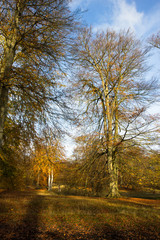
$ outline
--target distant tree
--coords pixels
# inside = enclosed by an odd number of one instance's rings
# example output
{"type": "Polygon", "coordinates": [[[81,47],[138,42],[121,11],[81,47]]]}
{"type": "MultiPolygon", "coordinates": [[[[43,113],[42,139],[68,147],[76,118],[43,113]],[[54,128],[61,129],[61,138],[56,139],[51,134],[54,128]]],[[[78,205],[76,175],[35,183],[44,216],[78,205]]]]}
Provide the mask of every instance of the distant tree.
{"type": "Polygon", "coordinates": [[[83,107],[86,106],[85,114],[88,116],[88,121],[86,117],[84,122],[92,124],[92,129],[95,125],[95,130],[99,132],[102,141],[108,169],[109,177],[109,197],[119,197],[118,184],[118,150],[123,141],[125,141],[137,138],[143,142],[144,137],[147,132],[153,132],[153,128],[149,127],[156,120],[153,116],[147,115],[147,110],[152,102],[154,102],[154,97],[156,94],[156,88],[153,82],[146,83],[142,78],[143,74],[146,70],[145,63],[147,55],[147,51],[143,48],[141,44],[129,31],[117,33],[109,30],[104,33],[93,34],[91,29],[85,29],[78,38],[78,42],[75,47],[77,50],[77,69],[79,69],[77,75],[77,81],[75,85],[77,92],[75,92],[81,96],[81,100],[84,101],[83,107]]]}
{"type": "Polygon", "coordinates": [[[52,140],[52,144],[50,145],[44,143],[40,143],[35,146],[35,152],[33,152],[33,156],[31,159],[31,164],[32,168],[31,169],[34,181],[36,182],[37,187],[43,186],[47,186],[47,187],[50,192],[51,188],[52,190],[53,182],[55,183],[57,178],[60,171],[63,166],[64,158],[63,148],[57,140],[52,140]]]}
{"type": "Polygon", "coordinates": [[[146,187],[146,175],[148,175],[148,169],[149,165],[148,156],[149,152],[144,148],[140,146],[134,141],[129,141],[125,143],[124,143],[119,150],[118,160],[119,168],[119,183],[120,187],[124,188],[133,189],[138,189],[146,187]]]}
{"type": "Polygon", "coordinates": [[[160,176],[160,152],[156,150],[152,150],[148,155],[148,164],[149,162],[147,172],[149,174],[145,175],[145,182],[146,186],[147,186],[153,189],[160,189],[160,180],[159,182],[160,176]]]}
{"type": "Polygon", "coordinates": [[[102,194],[102,190],[106,190],[106,184],[108,181],[108,177],[105,157],[103,153],[104,150],[103,145],[98,136],[94,135],[88,135],[83,135],[77,138],[76,139],[77,146],[74,151],[77,157],[76,158],[77,163],[78,163],[76,175],[75,184],[79,185],[84,188],[88,193],[89,189],[91,191],[93,195],[98,195],[102,194]]]}
{"type": "Polygon", "coordinates": [[[11,123],[7,123],[7,125],[5,129],[5,143],[3,146],[3,151],[0,152],[0,183],[1,187],[8,189],[8,188],[15,189],[15,188],[22,189],[27,185],[25,184],[29,185],[32,181],[30,174],[29,176],[30,166],[30,156],[31,150],[29,145],[27,139],[25,139],[25,134],[24,132],[23,139],[22,141],[22,136],[19,132],[22,130],[18,128],[20,127],[14,125],[10,122],[11,123]]]}

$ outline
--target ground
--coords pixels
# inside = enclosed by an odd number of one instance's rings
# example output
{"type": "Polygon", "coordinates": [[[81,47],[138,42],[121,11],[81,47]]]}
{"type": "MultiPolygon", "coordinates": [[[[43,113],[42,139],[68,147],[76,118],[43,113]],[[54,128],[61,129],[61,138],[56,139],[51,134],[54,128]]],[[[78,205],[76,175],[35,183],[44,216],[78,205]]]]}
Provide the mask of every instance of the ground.
{"type": "Polygon", "coordinates": [[[122,193],[123,197],[116,199],[97,198],[74,196],[55,195],[43,190],[30,190],[28,191],[2,191],[0,194],[0,239],[16,239],[21,240],[26,239],[30,240],[35,239],[64,239],[68,240],[85,239],[83,240],[92,239],[106,240],[115,239],[142,240],[148,239],[155,240],[160,239],[160,198],[156,196],[150,200],[148,195],[142,197],[137,194],[130,197],[126,197],[125,192],[122,193]]]}

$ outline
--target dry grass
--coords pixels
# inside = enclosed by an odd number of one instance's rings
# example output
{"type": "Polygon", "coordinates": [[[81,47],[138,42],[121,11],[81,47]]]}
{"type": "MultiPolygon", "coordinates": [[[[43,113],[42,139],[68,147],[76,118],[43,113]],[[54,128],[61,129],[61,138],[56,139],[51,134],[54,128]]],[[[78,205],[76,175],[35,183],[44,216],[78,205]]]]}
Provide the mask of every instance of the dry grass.
{"type": "Polygon", "coordinates": [[[29,191],[27,192],[4,192],[0,193],[0,239],[67,239],[65,240],[74,239],[138,239],[160,239],[160,200],[136,198],[123,198],[111,200],[112,199],[68,196],[58,196],[42,191],[29,191]]]}

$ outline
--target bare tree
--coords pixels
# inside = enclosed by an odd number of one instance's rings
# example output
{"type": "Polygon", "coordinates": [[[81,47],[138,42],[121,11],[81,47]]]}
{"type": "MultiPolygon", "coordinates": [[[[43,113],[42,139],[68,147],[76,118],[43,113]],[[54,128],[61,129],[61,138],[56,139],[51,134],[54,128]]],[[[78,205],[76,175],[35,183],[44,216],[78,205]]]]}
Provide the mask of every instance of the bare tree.
{"type": "Polygon", "coordinates": [[[138,137],[140,141],[148,131],[154,131],[149,126],[155,119],[150,116],[145,114],[147,109],[153,101],[154,98],[152,90],[156,90],[153,83],[146,83],[142,78],[142,74],[146,71],[145,62],[147,55],[147,50],[143,49],[141,44],[129,31],[117,33],[113,31],[109,31],[95,35],[92,33],[91,29],[84,29],[84,30],[79,37],[76,47],[78,54],[78,62],[77,62],[79,70],[77,74],[77,78],[78,80],[76,84],[80,90],[76,90],[78,91],[86,105],[86,110],[85,112],[92,121],[92,125],[96,125],[100,134],[100,138],[103,139],[103,144],[105,148],[106,161],[110,178],[109,187],[109,197],[119,197],[118,182],[118,159],[117,161],[118,150],[123,141],[129,140],[138,137]]]}

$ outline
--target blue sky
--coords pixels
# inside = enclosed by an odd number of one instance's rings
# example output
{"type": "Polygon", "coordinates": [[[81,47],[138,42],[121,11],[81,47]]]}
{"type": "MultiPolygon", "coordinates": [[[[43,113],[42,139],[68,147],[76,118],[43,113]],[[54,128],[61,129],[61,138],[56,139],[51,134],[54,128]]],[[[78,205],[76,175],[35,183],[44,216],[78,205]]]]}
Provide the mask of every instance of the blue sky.
{"type": "Polygon", "coordinates": [[[83,21],[92,26],[94,31],[100,30],[105,30],[108,28],[114,28],[115,30],[126,29],[130,28],[131,30],[135,32],[138,37],[143,37],[143,38],[147,37],[151,34],[157,32],[160,28],[160,0],[72,0],[70,6],[72,10],[79,8],[83,11],[82,17],[83,21]]]}

